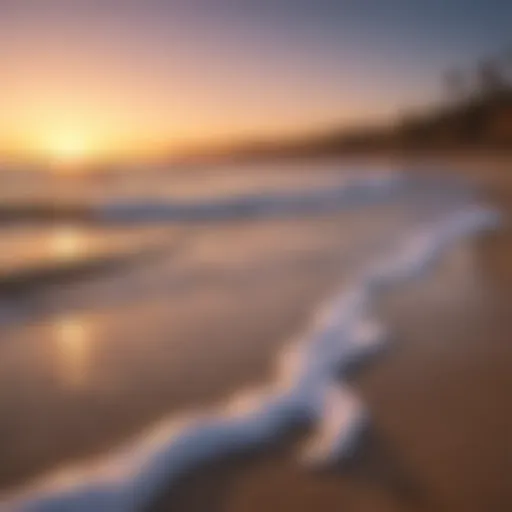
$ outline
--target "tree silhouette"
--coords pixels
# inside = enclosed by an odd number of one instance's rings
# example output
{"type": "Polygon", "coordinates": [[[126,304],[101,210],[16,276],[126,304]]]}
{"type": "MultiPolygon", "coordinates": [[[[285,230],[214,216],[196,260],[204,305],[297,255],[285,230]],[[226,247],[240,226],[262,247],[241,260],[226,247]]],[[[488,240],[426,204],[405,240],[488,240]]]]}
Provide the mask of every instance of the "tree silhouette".
{"type": "Polygon", "coordinates": [[[477,69],[477,78],[480,92],[486,97],[492,97],[498,95],[507,89],[507,81],[505,77],[506,72],[504,66],[499,59],[486,59],[481,61],[477,69]]]}
{"type": "Polygon", "coordinates": [[[444,77],[444,85],[448,95],[448,99],[452,102],[458,103],[462,101],[466,98],[468,92],[467,87],[466,81],[463,73],[459,69],[453,68],[446,71],[444,77]]]}

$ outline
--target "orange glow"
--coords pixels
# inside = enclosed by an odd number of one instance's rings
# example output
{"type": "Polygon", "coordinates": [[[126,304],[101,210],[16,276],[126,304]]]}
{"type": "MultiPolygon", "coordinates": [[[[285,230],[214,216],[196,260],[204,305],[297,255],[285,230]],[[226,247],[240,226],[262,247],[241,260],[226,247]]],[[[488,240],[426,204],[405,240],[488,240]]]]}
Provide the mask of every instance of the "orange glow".
{"type": "MultiPolygon", "coordinates": [[[[339,120],[339,113],[332,108],[332,98],[322,94],[316,102],[300,102],[301,108],[296,108],[296,99],[290,98],[289,85],[285,79],[279,86],[257,82],[237,85],[234,80],[230,87],[217,83],[214,75],[209,73],[206,84],[195,78],[175,80],[166,63],[156,62],[154,72],[138,73],[138,62],[120,60],[114,64],[106,57],[75,55],[65,47],[51,48],[39,60],[19,49],[15,60],[6,63],[12,74],[9,90],[0,97],[0,152],[49,163],[60,172],[68,172],[77,167],[118,159],[151,158],[192,151],[196,148],[222,146],[255,139],[292,136],[309,133],[313,127],[339,120]],[[276,115],[277,104],[281,110],[276,115]]],[[[175,60],[176,74],[192,74],[192,70],[207,65],[202,62],[175,60]]]]}
{"type": "MultiPolygon", "coordinates": [[[[262,59],[257,46],[241,41],[240,48],[230,40],[224,40],[224,26],[205,31],[200,22],[195,28],[177,20],[173,30],[174,17],[168,18],[169,25],[155,27],[146,32],[145,24],[137,19],[110,18],[102,12],[97,18],[85,16],[80,9],[52,9],[31,7],[22,17],[15,16],[11,25],[6,21],[5,41],[1,48],[0,73],[6,76],[0,100],[0,153],[19,158],[49,163],[62,172],[107,161],[154,158],[191,152],[197,148],[214,148],[246,141],[302,136],[326,127],[387,115],[393,108],[393,101],[363,98],[358,87],[328,79],[321,71],[308,72],[306,59],[293,59],[281,52],[266,51],[262,59]]],[[[142,9],[147,2],[131,2],[142,9]]],[[[344,75],[351,75],[349,61],[344,75]]],[[[326,69],[330,72],[332,66],[327,62],[326,69]]]]}

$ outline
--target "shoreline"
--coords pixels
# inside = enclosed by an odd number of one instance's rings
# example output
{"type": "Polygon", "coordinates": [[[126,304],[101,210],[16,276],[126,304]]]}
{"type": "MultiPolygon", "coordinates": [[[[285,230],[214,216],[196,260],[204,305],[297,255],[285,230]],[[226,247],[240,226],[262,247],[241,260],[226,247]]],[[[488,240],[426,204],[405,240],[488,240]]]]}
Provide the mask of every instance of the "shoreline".
{"type": "MultiPolygon", "coordinates": [[[[489,290],[489,285],[486,280],[483,288],[492,298],[494,293],[499,289],[499,293],[506,296],[506,290],[499,288],[500,282],[500,273],[510,275],[510,271],[507,271],[507,258],[503,256],[503,252],[510,254],[510,235],[506,227],[497,234],[477,240],[472,246],[476,247],[476,252],[477,267],[475,265],[474,258],[474,250],[464,252],[463,248],[461,257],[459,249],[455,250],[455,256],[451,255],[447,258],[451,261],[453,257],[461,259],[462,258],[462,266],[470,264],[470,269],[460,275],[455,272],[455,276],[462,280],[458,282],[456,281],[452,289],[456,290],[462,288],[464,292],[462,296],[456,295],[452,297],[449,293],[447,300],[439,300],[444,297],[439,294],[443,287],[447,278],[449,283],[451,277],[454,271],[447,271],[442,269],[436,272],[434,276],[430,274],[416,282],[411,284],[405,283],[396,293],[392,292],[390,297],[385,299],[383,305],[378,309],[382,309],[387,322],[389,319],[392,330],[398,337],[406,340],[406,343],[399,343],[396,351],[392,348],[390,354],[385,354],[383,358],[368,368],[362,368],[362,372],[354,374],[353,379],[353,386],[363,395],[364,402],[368,404],[373,416],[377,419],[376,430],[372,428],[369,434],[370,438],[362,448],[363,451],[368,451],[367,445],[375,444],[375,438],[380,439],[384,431],[384,437],[392,438],[393,442],[391,443],[384,442],[385,445],[389,444],[396,445],[403,448],[404,441],[411,440],[411,432],[415,429],[421,428],[413,419],[409,418],[404,420],[403,414],[398,415],[405,425],[398,423],[396,418],[392,418],[391,412],[394,406],[396,411],[397,403],[403,405],[408,403],[408,406],[415,405],[418,407],[425,403],[432,409],[434,404],[432,404],[432,396],[426,391],[416,389],[416,392],[421,399],[417,400],[417,404],[407,401],[412,397],[402,396],[404,392],[399,390],[404,386],[398,381],[405,378],[408,384],[407,388],[408,394],[412,388],[414,390],[418,380],[424,383],[424,387],[428,387],[430,381],[424,375],[419,380],[418,378],[423,372],[432,376],[432,372],[439,378],[439,363],[446,373],[442,382],[444,391],[454,385],[448,377],[450,364],[457,366],[460,362],[461,354],[471,362],[470,367],[479,362],[474,359],[475,354],[470,354],[470,358],[465,352],[465,345],[460,342],[461,333],[456,330],[463,327],[465,322],[471,325],[470,319],[476,322],[475,332],[482,334],[482,327],[477,323],[483,321],[481,316],[485,314],[492,316],[499,310],[499,305],[491,301],[491,305],[488,306],[484,303],[478,302],[471,311],[473,311],[475,318],[467,318],[463,316],[464,311],[460,307],[461,303],[467,306],[466,301],[468,297],[474,296],[475,291],[481,293],[481,283],[475,288],[467,288],[467,278],[472,276],[475,270],[480,265],[485,271],[487,280],[491,279],[495,280],[489,290]],[[456,340],[456,344],[460,350],[459,354],[452,350],[447,353],[447,349],[439,340],[447,340],[445,339],[456,340]],[[376,402],[374,397],[387,392],[388,395],[385,409],[379,399],[376,402]],[[497,258],[501,266],[495,271],[499,274],[493,277],[492,272],[495,266],[491,263],[497,258]],[[385,378],[380,384],[376,384],[371,380],[376,378],[375,373],[378,376],[383,374],[385,378]],[[435,351],[431,354],[432,344],[432,338],[436,339],[439,341],[434,344],[435,351]],[[444,322],[439,321],[439,315],[444,316],[444,322]],[[394,386],[396,388],[395,393],[390,393],[394,386]],[[396,430],[402,431],[400,435],[396,435],[396,430]],[[394,366],[394,371],[389,369],[389,365],[394,366]],[[388,423],[382,421],[383,416],[388,423]],[[376,407],[377,415],[373,414],[376,407]],[[507,246],[507,232],[509,237],[507,246]],[[413,349],[409,348],[412,342],[413,349]],[[407,431],[408,428],[413,430],[410,432],[407,431]],[[439,278],[439,273],[444,277],[439,278]],[[495,249],[497,244],[499,250],[495,249]],[[455,310],[455,321],[453,318],[455,310]],[[422,357],[427,356],[426,360],[422,357]],[[417,373],[418,368],[421,372],[417,373]],[[425,352],[426,348],[430,349],[425,352]],[[470,258],[468,254],[472,255],[470,258]],[[391,411],[389,408],[391,404],[391,411]]],[[[280,461],[279,457],[275,460],[275,454],[271,453],[267,456],[272,460],[274,460],[273,465],[284,466],[287,468],[282,474],[278,472],[277,477],[286,481],[292,475],[300,481],[304,480],[304,488],[314,490],[310,491],[322,501],[330,499],[335,507],[339,501],[343,502],[346,497],[333,491],[329,490],[329,484],[326,488],[324,483],[329,481],[333,485],[337,478],[333,478],[331,474],[327,473],[322,475],[322,483],[311,483],[309,479],[316,480],[315,476],[310,474],[305,474],[304,470],[294,467],[291,461],[280,461]],[[323,490],[317,491],[317,485],[323,490]],[[319,491],[323,497],[318,496],[319,491]]],[[[268,481],[269,475],[274,474],[272,469],[262,464],[266,467],[255,481],[249,476],[247,481],[241,487],[248,486],[251,492],[256,492],[258,489],[268,496],[268,492],[264,490],[273,489],[277,492],[276,484],[268,481]],[[260,480],[266,481],[265,486],[260,480]]],[[[262,456],[265,458],[265,453],[261,454],[256,453],[247,460],[235,464],[235,475],[225,478],[227,486],[231,482],[239,481],[236,473],[248,474],[252,474],[254,464],[257,466],[263,462],[259,462],[262,456]]],[[[198,483],[195,477],[191,478],[196,482],[191,486],[193,487],[192,494],[196,495],[203,486],[211,486],[211,471],[215,473],[222,468],[224,463],[210,468],[209,477],[207,468],[204,472],[200,471],[201,475],[206,475],[203,480],[198,483]]],[[[249,506],[248,510],[257,509],[253,503],[245,504],[238,491],[234,491],[234,498],[225,496],[223,501],[232,502],[234,499],[236,506],[232,509],[237,511],[239,506],[243,511],[249,506]]],[[[289,491],[286,491],[289,484],[284,483],[284,495],[283,499],[290,499],[292,502],[290,510],[294,507],[299,507],[298,510],[309,510],[309,508],[300,508],[301,506],[306,507],[307,499],[301,503],[297,496],[289,496],[289,491]]],[[[395,503],[390,504],[380,496],[381,501],[377,500],[373,506],[377,507],[375,510],[398,510],[395,503]]],[[[358,494],[351,484],[347,488],[343,482],[347,475],[341,477],[342,487],[348,496],[358,494]]],[[[416,462],[412,464],[419,473],[424,473],[426,462],[430,462],[427,457],[427,461],[421,460],[417,465],[416,462]]],[[[159,505],[164,510],[169,507],[174,498],[170,497],[166,497],[159,505]]],[[[276,447],[278,453],[288,449],[290,443],[286,440],[276,447]]],[[[482,355],[481,351],[484,349],[477,339],[472,342],[478,355],[482,355]]],[[[432,424],[431,419],[416,409],[416,414],[419,414],[425,424],[432,424]]],[[[446,403],[447,399],[439,390],[436,397],[441,400],[441,403],[446,403]]],[[[423,456],[417,440],[411,445],[417,450],[416,455],[419,453],[423,456]]],[[[358,469],[357,456],[350,462],[349,466],[355,464],[356,468],[356,473],[362,469],[358,469]]],[[[450,417],[450,410],[445,404],[442,409],[447,416],[450,417]]],[[[461,422],[460,414],[452,417],[452,421],[461,422]]],[[[449,437],[450,432],[441,429],[442,434],[449,437]]],[[[426,444],[435,452],[434,446],[431,442],[426,444]]],[[[453,267],[448,262],[448,268],[459,268],[456,266],[461,264],[460,262],[453,267]]],[[[476,334],[470,329],[466,334],[470,336],[476,334]]],[[[502,364],[506,367],[507,361],[505,357],[502,364]]],[[[449,451],[451,446],[444,445],[444,448],[449,451]]],[[[186,502],[187,498],[182,497],[180,502],[186,502]]],[[[458,407],[456,403],[452,401],[452,405],[457,409],[458,407]]],[[[273,499],[281,499],[277,494],[275,494],[273,499]]],[[[459,387],[462,384],[458,384],[455,389],[459,392],[459,387]]],[[[372,449],[370,449],[370,459],[376,455],[371,455],[372,449]]],[[[393,485],[397,484],[400,488],[401,483],[394,482],[393,485]]],[[[385,480],[389,476],[380,476],[385,480]]],[[[439,437],[439,432],[434,429],[434,431],[439,437]]],[[[441,438],[441,445],[446,441],[441,438]]],[[[229,466],[232,463],[228,461],[225,463],[229,466]]],[[[186,490],[188,483],[182,487],[186,490]]],[[[406,454],[405,459],[409,459],[408,454],[406,454]]],[[[439,480],[434,483],[440,485],[439,480]]],[[[444,262],[440,267],[445,267],[444,262]]],[[[377,447],[377,451],[383,447],[377,447]]],[[[462,370],[466,369],[463,364],[462,370]]],[[[180,490],[182,496],[184,491],[180,490]]],[[[370,495],[373,491],[370,488],[370,495]]],[[[367,510],[364,507],[360,510],[367,510]]],[[[426,426],[421,426],[424,430],[426,426]]],[[[207,504],[203,502],[203,507],[207,504]]],[[[264,506],[264,502],[259,504],[264,506]]],[[[309,506],[314,505],[309,502],[309,506]]],[[[459,506],[456,502],[454,506],[459,506]]],[[[374,510],[373,508],[369,508],[368,510],[374,510]]],[[[410,465],[410,459],[407,464],[410,465]]],[[[200,508],[196,510],[205,510],[200,508]]],[[[370,465],[375,464],[373,461],[370,465]]],[[[395,476],[390,479],[394,480],[395,476]]],[[[328,501],[325,502],[327,507],[328,501]]],[[[484,350],[484,354],[488,354],[484,350]]],[[[436,428],[440,428],[438,424],[436,428]]],[[[503,196],[503,190],[501,192],[503,196]]]]}
{"type": "MultiPolygon", "coordinates": [[[[330,402],[330,380],[351,361],[368,352],[372,353],[383,341],[384,332],[367,325],[374,293],[384,287],[393,287],[420,274],[460,237],[488,227],[493,220],[486,211],[470,206],[424,226],[420,225],[420,231],[407,237],[396,255],[393,251],[381,260],[374,261],[351,286],[342,288],[340,295],[334,298],[309,335],[299,346],[298,361],[292,363],[293,373],[289,376],[289,361],[277,379],[291,379],[290,389],[279,390],[280,384],[276,381],[274,390],[257,397],[254,405],[242,405],[242,413],[238,412],[238,399],[234,418],[226,410],[218,416],[200,418],[175,434],[174,423],[164,428],[162,444],[155,447],[136,446],[125,453],[121,452],[118,457],[127,468],[121,467],[121,481],[113,474],[114,482],[109,483],[110,477],[109,467],[115,468],[120,465],[115,458],[106,465],[106,473],[100,470],[98,476],[87,477],[86,472],[77,487],[35,496],[33,503],[19,504],[21,511],[32,507],[36,510],[61,506],[116,507],[120,509],[137,510],[143,508],[161,493],[161,486],[168,486],[185,472],[211,460],[267,443],[291,429],[296,422],[318,422],[328,436],[310,455],[322,465],[343,455],[353,445],[354,437],[360,429],[363,410],[357,399],[348,391],[339,396],[341,389],[336,391],[335,402],[330,402]],[[337,431],[329,433],[334,425],[337,431]]],[[[242,395],[245,404],[248,395],[242,395]]],[[[292,356],[297,351],[292,347],[292,356]]]]}

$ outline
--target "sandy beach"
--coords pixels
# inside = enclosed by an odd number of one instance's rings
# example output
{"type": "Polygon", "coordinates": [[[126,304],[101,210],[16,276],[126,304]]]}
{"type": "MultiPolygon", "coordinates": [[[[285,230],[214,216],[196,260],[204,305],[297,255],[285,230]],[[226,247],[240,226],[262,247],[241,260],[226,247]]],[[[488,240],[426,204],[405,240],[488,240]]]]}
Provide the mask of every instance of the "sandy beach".
{"type": "MultiPolygon", "coordinates": [[[[58,323],[34,322],[21,332],[5,327],[3,356],[0,364],[2,421],[0,482],[6,490],[58,469],[107,453],[137,436],[160,418],[185,410],[218,404],[235,391],[270,380],[275,352],[286,341],[305,331],[317,306],[339,288],[374,247],[392,243],[408,210],[371,208],[380,225],[365,222],[357,211],[259,223],[257,227],[241,223],[203,232],[200,250],[183,262],[177,256],[152,268],[157,278],[133,280],[135,288],[125,288],[123,302],[108,294],[120,284],[115,280],[106,288],[94,279],[77,289],[44,292],[32,299],[31,309],[47,314],[68,306],[74,314],[60,314],[58,323]],[[277,260],[269,248],[278,238],[285,250],[277,260]],[[222,249],[234,239],[240,241],[228,258],[222,249]],[[135,298],[141,292],[151,298],[142,308],[135,298]],[[347,229],[359,236],[343,242],[347,229]],[[168,276],[162,289],[161,274],[168,276]],[[93,325],[91,336],[84,326],[93,325]]],[[[397,288],[379,300],[376,311],[390,331],[391,342],[383,353],[351,371],[347,381],[370,411],[370,422],[351,453],[334,467],[312,472],[297,462],[297,452],[310,433],[299,430],[263,449],[206,465],[157,498],[150,510],[217,511],[299,510],[396,511],[472,511],[505,510],[512,506],[510,479],[511,416],[507,402],[512,390],[512,322],[508,305],[512,297],[511,232],[505,224],[499,231],[460,243],[429,273],[397,288]]],[[[507,163],[421,162],[417,166],[434,165],[459,170],[480,184],[484,196],[507,215],[512,196],[507,163]]],[[[421,195],[412,199],[420,205],[421,195]]]]}
{"type": "Polygon", "coordinates": [[[0,103],[0,512],[512,512],[512,39],[512,0],[346,0],[0,0],[2,93],[0,103]]]}

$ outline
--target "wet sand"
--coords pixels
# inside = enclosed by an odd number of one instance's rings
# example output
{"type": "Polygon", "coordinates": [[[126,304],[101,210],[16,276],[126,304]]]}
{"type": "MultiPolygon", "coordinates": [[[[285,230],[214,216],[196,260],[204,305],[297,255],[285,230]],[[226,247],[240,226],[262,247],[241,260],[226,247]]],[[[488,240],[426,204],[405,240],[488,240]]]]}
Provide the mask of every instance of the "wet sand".
{"type": "MultiPolygon", "coordinates": [[[[208,229],[195,246],[196,252],[185,252],[182,260],[177,256],[149,268],[140,268],[141,280],[127,290],[123,287],[134,271],[127,276],[120,272],[108,281],[101,278],[66,289],[59,288],[32,298],[31,316],[41,313],[32,323],[21,327],[4,325],[0,350],[0,408],[1,422],[0,451],[3,463],[0,467],[0,484],[4,489],[24,483],[53,470],[106,454],[114,447],[122,446],[163,418],[189,409],[223,402],[233,392],[268,380],[276,350],[293,336],[302,333],[319,303],[334,292],[344,280],[347,266],[379,238],[373,226],[353,212],[342,223],[331,215],[310,219],[292,219],[259,223],[251,229],[244,223],[208,229]],[[342,232],[350,228],[357,233],[348,244],[342,232]],[[53,299],[55,311],[49,315],[53,299]]],[[[391,215],[381,225],[393,230],[397,220],[391,215]]]]}
{"type": "MultiPolygon", "coordinates": [[[[387,353],[351,375],[351,386],[361,395],[371,411],[372,419],[355,452],[336,467],[320,472],[309,472],[295,461],[296,449],[306,435],[300,433],[260,452],[215,464],[184,478],[181,486],[162,497],[151,510],[254,512],[262,510],[302,512],[332,510],[367,512],[423,511],[470,512],[504,511],[512,509],[512,409],[509,404],[512,392],[512,232],[506,224],[500,231],[458,245],[432,273],[392,292],[379,305],[380,314],[390,328],[394,339],[387,353]]],[[[512,167],[508,162],[462,162],[450,164],[453,169],[463,169],[484,187],[486,194],[507,216],[512,210],[512,167]]]]}

